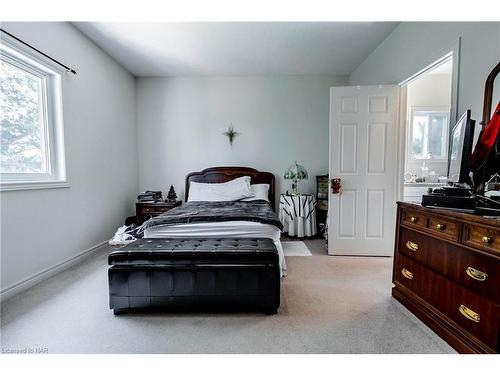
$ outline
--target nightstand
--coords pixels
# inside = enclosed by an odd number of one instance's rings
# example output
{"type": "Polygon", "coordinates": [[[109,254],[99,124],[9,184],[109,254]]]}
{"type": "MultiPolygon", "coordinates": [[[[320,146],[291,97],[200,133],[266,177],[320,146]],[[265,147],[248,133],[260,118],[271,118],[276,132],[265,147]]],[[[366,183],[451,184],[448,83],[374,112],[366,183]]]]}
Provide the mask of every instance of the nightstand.
{"type": "Polygon", "coordinates": [[[316,211],[315,213],[316,200],[314,196],[306,194],[294,195],[289,195],[281,194],[280,199],[279,213],[278,214],[280,220],[283,225],[283,231],[290,237],[296,237],[300,238],[305,237],[311,237],[316,235],[316,211]]]}
{"type": "Polygon", "coordinates": [[[144,222],[152,217],[157,216],[163,213],[168,211],[173,208],[181,205],[181,200],[173,202],[140,202],[136,203],[136,217],[137,225],[141,225],[144,222]]]}

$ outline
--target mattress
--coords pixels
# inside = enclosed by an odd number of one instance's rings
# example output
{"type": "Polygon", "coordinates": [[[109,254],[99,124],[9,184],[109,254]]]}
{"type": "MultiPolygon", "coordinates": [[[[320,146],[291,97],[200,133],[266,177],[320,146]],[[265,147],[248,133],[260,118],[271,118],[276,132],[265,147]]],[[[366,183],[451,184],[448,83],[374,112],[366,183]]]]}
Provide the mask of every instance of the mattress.
{"type": "Polygon", "coordinates": [[[169,225],[159,225],[144,229],[144,238],[267,238],[272,239],[277,248],[280,260],[281,276],[287,275],[287,268],[282,247],[280,240],[281,230],[274,225],[247,221],[223,221],[221,222],[202,222],[188,223],[169,225]]]}

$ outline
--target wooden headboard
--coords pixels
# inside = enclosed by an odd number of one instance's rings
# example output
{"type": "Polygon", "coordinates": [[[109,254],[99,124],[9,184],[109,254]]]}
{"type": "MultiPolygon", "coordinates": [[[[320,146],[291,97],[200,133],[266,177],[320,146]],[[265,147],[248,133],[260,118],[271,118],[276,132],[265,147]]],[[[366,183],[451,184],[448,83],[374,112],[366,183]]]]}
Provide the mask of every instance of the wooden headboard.
{"type": "Polygon", "coordinates": [[[252,168],[244,167],[214,167],[208,168],[200,172],[194,172],[190,173],[186,176],[185,187],[185,200],[188,201],[190,182],[213,183],[221,183],[229,181],[242,176],[251,176],[251,184],[269,184],[269,189],[268,198],[271,205],[274,209],[275,182],[275,178],[273,174],[268,172],[261,172],[252,168]]]}

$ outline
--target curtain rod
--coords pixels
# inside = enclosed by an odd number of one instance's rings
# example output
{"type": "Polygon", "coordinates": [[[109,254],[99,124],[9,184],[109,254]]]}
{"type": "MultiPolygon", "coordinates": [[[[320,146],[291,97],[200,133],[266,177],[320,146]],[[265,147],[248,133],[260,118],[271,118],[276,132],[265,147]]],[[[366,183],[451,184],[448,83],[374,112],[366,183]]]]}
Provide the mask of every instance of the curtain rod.
{"type": "Polygon", "coordinates": [[[52,61],[65,68],[67,71],[72,73],[76,75],[77,73],[74,69],[70,68],[64,64],[44,53],[38,49],[20,39],[8,32],[1,28],[0,27],[0,31],[8,35],[13,38],[19,42],[32,49],[44,56],[52,61]]]}

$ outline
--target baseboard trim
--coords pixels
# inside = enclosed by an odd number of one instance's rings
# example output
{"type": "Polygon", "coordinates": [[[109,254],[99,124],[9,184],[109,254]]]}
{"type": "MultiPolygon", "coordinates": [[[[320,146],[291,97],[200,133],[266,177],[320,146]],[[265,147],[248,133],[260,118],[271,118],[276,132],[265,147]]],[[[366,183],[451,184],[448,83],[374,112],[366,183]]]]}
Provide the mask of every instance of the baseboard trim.
{"type": "Polygon", "coordinates": [[[72,266],[82,261],[92,253],[108,243],[108,240],[101,242],[90,248],[85,250],[66,260],[26,278],[15,284],[8,287],[0,292],[0,301],[3,302],[17,294],[45,280],[58,273],[63,271],[72,266]]]}

